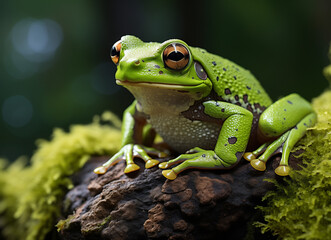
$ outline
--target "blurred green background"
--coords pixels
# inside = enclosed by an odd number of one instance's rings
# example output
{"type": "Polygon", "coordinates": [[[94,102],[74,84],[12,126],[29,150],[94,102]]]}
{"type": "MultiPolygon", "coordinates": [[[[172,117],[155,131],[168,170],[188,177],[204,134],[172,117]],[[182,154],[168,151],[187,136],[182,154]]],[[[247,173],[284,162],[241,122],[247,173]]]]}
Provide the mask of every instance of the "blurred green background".
{"type": "Polygon", "coordinates": [[[1,49],[0,70],[0,156],[13,160],[21,155],[30,156],[35,149],[35,140],[39,138],[49,139],[54,128],[59,127],[66,129],[72,124],[90,122],[93,116],[109,109],[121,117],[122,111],[129,105],[133,98],[126,90],[115,85],[114,74],[116,70],[109,57],[110,48],[122,35],[131,34],[138,36],[144,41],[156,41],[161,42],[171,38],[181,38],[190,45],[203,47],[211,52],[230,59],[253,72],[273,99],[296,91],[309,100],[318,95],[328,86],[321,73],[322,68],[328,64],[327,53],[331,36],[331,0],[264,1],[260,0],[177,1],[123,0],[119,1],[37,0],[17,1],[0,1],[0,45],[1,49]]]}

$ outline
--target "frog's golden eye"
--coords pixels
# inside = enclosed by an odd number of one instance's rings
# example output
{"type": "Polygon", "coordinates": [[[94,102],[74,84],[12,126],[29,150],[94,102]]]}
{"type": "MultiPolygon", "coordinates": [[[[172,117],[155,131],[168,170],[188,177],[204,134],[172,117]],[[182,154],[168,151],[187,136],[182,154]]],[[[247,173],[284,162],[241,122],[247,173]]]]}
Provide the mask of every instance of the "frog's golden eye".
{"type": "Polygon", "coordinates": [[[185,68],[188,64],[190,59],[190,54],[188,50],[183,44],[179,43],[172,43],[164,49],[163,54],[163,59],[165,66],[171,69],[176,70],[181,70],[185,68]]]}
{"type": "Polygon", "coordinates": [[[115,65],[118,65],[120,56],[121,46],[121,42],[119,41],[117,41],[113,46],[111,49],[111,53],[110,54],[111,58],[115,65]]]}

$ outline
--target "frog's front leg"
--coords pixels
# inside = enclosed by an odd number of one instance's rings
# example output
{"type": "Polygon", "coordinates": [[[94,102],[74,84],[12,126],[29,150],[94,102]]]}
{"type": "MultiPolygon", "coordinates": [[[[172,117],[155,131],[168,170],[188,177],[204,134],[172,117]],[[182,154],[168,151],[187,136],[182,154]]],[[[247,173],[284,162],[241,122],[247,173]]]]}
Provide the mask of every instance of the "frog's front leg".
{"type": "Polygon", "coordinates": [[[315,124],[316,120],[316,115],[308,102],[296,94],[292,94],[279,100],[267,108],[260,117],[259,122],[259,132],[266,137],[276,139],[276,140],[270,142],[263,145],[255,151],[251,153],[245,153],[244,158],[251,162],[251,165],[256,169],[262,171],[266,170],[266,162],[273,155],[280,152],[283,154],[279,166],[275,169],[276,175],[285,176],[289,174],[290,169],[288,165],[288,160],[290,152],[299,139],[304,135],[307,129],[315,124]]]}
{"type": "Polygon", "coordinates": [[[253,116],[251,112],[246,109],[230,103],[219,101],[208,101],[203,103],[204,107],[204,112],[211,117],[219,119],[224,121],[223,125],[221,130],[214,150],[205,150],[198,148],[193,149],[186,154],[181,155],[177,158],[160,164],[159,168],[167,168],[175,164],[181,163],[170,170],[163,170],[162,174],[167,178],[172,180],[176,178],[179,173],[189,168],[208,169],[227,169],[235,166],[241,158],[246,148],[249,138],[252,126],[253,116]]]}
{"type": "Polygon", "coordinates": [[[137,114],[136,105],[136,101],[134,101],[133,104],[126,109],[123,115],[122,136],[122,147],[119,152],[118,152],[105,163],[101,166],[95,169],[94,172],[98,174],[104,174],[110,167],[114,165],[121,160],[124,159],[126,160],[126,167],[124,171],[126,173],[132,172],[138,170],[139,166],[133,162],[134,157],[138,157],[144,160],[146,168],[150,168],[158,164],[160,161],[153,159],[148,155],[152,155],[165,158],[166,154],[157,150],[153,148],[147,147],[144,145],[148,142],[153,143],[155,135],[150,130],[146,125],[146,121],[142,117],[137,114]]]}

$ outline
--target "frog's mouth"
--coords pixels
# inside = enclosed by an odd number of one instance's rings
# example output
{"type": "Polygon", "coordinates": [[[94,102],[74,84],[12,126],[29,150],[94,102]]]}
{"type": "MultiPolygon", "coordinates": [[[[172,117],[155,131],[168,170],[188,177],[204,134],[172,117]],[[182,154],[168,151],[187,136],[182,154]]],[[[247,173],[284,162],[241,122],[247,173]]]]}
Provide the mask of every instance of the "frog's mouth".
{"type": "Polygon", "coordinates": [[[125,87],[134,86],[138,87],[155,88],[172,90],[176,90],[180,92],[188,92],[186,93],[193,92],[197,92],[195,93],[202,92],[206,92],[208,87],[203,83],[196,85],[192,85],[172,84],[167,83],[147,82],[134,82],[126,80],[121,80],[117,79],[116,82],[119,85],[121,85],[125,87]]]}

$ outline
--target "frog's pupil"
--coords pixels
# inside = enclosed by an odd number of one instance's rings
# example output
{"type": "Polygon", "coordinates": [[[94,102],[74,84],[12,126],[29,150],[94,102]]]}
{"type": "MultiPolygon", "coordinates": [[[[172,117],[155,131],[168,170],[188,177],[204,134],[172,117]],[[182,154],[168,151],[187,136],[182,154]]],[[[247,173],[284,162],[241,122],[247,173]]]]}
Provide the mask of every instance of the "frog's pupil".
{"type": "Polygon", "coordinates": [[[115,46],[113,46],[111,50],[111,56],[115,56],[119,55],[119,52],[117,51],[115,46]]]}
{"type": "Polygon", "coordinates": [[[184,58],[185,57],[184,54],[178,51],[174,51],[172,52],[168,55],[168,59],[175,61],[178,61],[184,58]]]}

